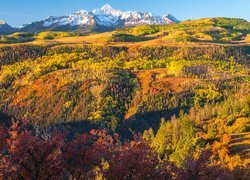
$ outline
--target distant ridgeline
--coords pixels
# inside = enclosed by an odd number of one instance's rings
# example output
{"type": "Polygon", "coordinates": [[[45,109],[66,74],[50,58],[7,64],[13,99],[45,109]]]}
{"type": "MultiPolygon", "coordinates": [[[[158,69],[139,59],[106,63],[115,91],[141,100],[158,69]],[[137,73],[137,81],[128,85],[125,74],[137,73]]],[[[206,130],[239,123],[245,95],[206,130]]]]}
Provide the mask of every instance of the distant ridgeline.
{"type": "Polygon", "coordinates": [[[0,34],[10,34],[14,32],[24,32],[35,33],[43,31],[71,31],[91,29],[98,32],[104,31],[108,31],[113,30],[119,27],[132,26],[152,24],[172,24],[180,22],[175,17],[169,14],[162,16],[156,16],[149,12],[129,11],[124,12],[119,10],[114,9],[109,5],[107,4],[102,7],[94,10],[90,12],[83,10],[78,11],[69,15],[67,15],[56,17],[51,16],[43,20],[30,23],[24,25],[19,28],[13,28],[3,21],[0,20],[0,34]]]}
{"type": "MultiPolygon", "coordinates": [[[[135,44],[148,46],[153,45],[175,45],[200,44],[198,43],[207,44],[215,43],[224,44],[235,44],[244,45],[250,42],[250,24],[247,20],[232,18],[207,18],[203,19],[200,19],[167,24],[161,24],[148,22],[140,24],[135,24],[113,28],[107,27],[102,27],[102,29],[92,26],[83,27],[76,29],[62,30],[64,29],[55,29],[51,28],[39,30],[34,32],[25,31],[25,30],[13,33],[13,31],[8,35],[0,35],[0,44],[10,44],[30,42],[48,42],[60,44],[61,43],[67,44],[68,40],[71,44],[79,42],[90,44],[104,44],[115,45],[122,42],[125,43],[135,44]]],[[[34,25],[36,27],[33,23],[30,26],[34,25]]]]}

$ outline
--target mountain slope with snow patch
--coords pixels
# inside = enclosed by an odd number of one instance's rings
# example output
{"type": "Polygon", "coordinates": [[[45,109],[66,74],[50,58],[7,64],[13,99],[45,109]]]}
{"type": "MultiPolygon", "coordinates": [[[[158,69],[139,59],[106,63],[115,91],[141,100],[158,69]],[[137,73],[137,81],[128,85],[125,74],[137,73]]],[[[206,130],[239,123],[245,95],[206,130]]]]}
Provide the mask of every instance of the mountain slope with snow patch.
{"type": "Polygon", "coordinates": [[[126,11],[125,12],[118,10],[114,9],[109,5],[107,4],[102,7],[94,10],[90,12],[83,10],[76,12],[66,16],[57,17],[51,16],[44,20],[26,25],[21,28],[21,31],[32,32],[37,32],[45,30],[70,30],[78,28],[87,27],[96,27],[113,28],[125,26],[132,26],[152,24],[169,24],[178,23],[179,21],[171,15],[161,17],[148,12],[126,11]]]}

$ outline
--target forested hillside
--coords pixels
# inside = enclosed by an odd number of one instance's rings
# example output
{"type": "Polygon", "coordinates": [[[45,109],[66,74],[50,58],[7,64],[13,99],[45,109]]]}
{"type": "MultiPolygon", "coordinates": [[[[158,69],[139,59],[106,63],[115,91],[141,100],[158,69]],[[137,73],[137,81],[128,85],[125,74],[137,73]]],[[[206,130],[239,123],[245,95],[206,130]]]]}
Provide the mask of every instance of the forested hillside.
{"type": "Polygon", "coordinates": [[[68,32],[66,31],[52,31],[38,32],[33,34],[25,32],[17,32],[10,35],[0,35],[0,44],[26,43],[31,42],[36,44],[41,42],[46,43],[50,42],[67,44],[68,43],[74,44],[78,43],[83,44],[100,44],[104,45],[108,44],[117,45],[157,45],[170,45],[207,44],[215,43],[226,44],[245,44],[250,43],[249,39],[250,29],[250,23],[244,19],[230,18],[203,18],[205,19],[191,20],[184,21],[177,24],[163,25],[144,25],[132,27],[118,28],[116,30],[110,29],[110,32],[98,33],[90,28],[68,32]]]}
{"type": "MultiPolygon", "coordinates": [[[[92,44],[84,42],[69,43],[63,37],[70,34],[53,33],[53,39],[39,43],[7,44],[0,46],[0,122],[4,125],[0,127],[0,178],[10,176],[16,178],[28,177],[32,179],[38,176],[71,177],[110,178],[141,179],[146,172],[149,179],[192,179],[196,177],[207,179],[207,177],[237,179],[249,178],[250,148],[250,90],[249,85],[250,47],[247,43],[250,25],[247,21],[235,19],[211,18],[184,22],[177,25],[159,26],[142,26],[114,31],[104,39],[100,39],[104,44],[94,43],[93,37],[98,35],[82,36],[91,39],[92,44]],[[34,170],[30,160],[36,156],[40,167],[34,170]],[[74,154],[81,163],[87,163],[86,167],[78,167],[74,162],[74,154]],[[48,165],[55,169],[51,171],[43,169],[48,165]],[[120,161],[129,165],[124,167],[119,164],[120,161]],[[129,176],[129,167],[135,172],[129,176]],[[45,147],[43,152],[39,151],[40,147],[45,147]],[[21,152],[26,158],[22,160],[21,152]],[[117,171],[125,173],[118,175],[117,171]],[[81,153],[88,153],[88,157],[81,153]],[[44,157],[45,161],[38,160],[44,157]],[[16,167],[10,172],[11,167],[16,167]]],[[[49,33],[39,33],[36,38],[43,39],[49,33]]]]}

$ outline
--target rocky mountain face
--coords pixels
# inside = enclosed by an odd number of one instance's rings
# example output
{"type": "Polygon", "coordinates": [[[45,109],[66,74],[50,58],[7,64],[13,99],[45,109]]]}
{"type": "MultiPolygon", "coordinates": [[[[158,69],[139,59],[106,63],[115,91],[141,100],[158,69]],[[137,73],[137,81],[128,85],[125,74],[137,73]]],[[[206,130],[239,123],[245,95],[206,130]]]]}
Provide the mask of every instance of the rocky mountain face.
{"type": "Polygon", "coordinates": [[[98,25],[103,26],[117,26],[121,25],[126,26],[131,26],[147,24],[166,24],[177,23],[178,21],[177,19],[173,18],[168,18],[173,16],[170,15],[161,17],[153,15],[152,13],[146,12],[129,11],[123,12],[122,11],[113,9],[110,5],[105,5],[101,8],[95,10],[91,12],[95,15],[98,25]]]}
{"type": "MultiPolygon", "coordinates": [[[[16,31],[35,33],[36,32],[48,30],[56,30],[60,31],[75,30],[79,28],[84,28],[89,27],[94,28],[113,29],[118,27],[129,26],[145,25],[150,24],[171,24],[179,22],[175,17],[169,14],[161,17],[148,12],[128,11],[123,12],[119,10],[114,9],[109,5],[107,4],[102,7],[94,10],[90,12],[83,10],[78,11],[69,15],[62,16],[58,17],[51,16],[43,20],[24,25],[16,31]]],[[[0,21],[0,34],[7,34],[15,31],[15,29],[10,26],[3,21],[0,21]]]]}
{"type": "Polygon", "coordinates": [[[179,21],[171,15],[163,16],[164,17],[154,15],[148,12],[126,11],[125,12],[118,10],[114,9],[109,5],[107,4],[102,7],[94,10],[90,12],[83,10],[73,13],[67,16],[55,17],[51,16],[44,20],[36,22],[26,25],[21,28],[21,31],[31,32],[35,32],[45,30],[69,30],[86,27],[94,27],[94,26],[106,28],[113,28],[125,26],[132,26],[150,24],[169,24],[178,23],[179,21]]]}
{"type": "Polygon", "coordinates": [[[0,20],[0,34],[9,34],[14,32],[16,30],[13,28],[4,21],[0,20]]]}

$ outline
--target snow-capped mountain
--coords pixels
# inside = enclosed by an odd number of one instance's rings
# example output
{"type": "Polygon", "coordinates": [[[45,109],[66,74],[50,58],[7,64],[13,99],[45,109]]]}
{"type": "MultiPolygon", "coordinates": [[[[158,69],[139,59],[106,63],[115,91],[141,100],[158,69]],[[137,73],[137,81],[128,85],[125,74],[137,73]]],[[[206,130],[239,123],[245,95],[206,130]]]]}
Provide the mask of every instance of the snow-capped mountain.
{"type": "Polygon", "coordinates": [[[55,17],[52,16],[47,18],[44,20],[26,25],[25,24],[21,30],[22,31],[35,32],[49,29],[56,30],[69,30],[78,28],[89,27],[99,27],[114,28],[124,26],[132,26],[148,24],[170,24],[180,22],[176,18],[171,15],[164,16],[162,17],[154,15],[148,12],[126,11],[125,12],[118,10],[114,9],[109,5],[107,4],[102,7],[94,10],[90,12],[83,10],[73,13],[67,16],[55,17]]]}
{"type": "Polygon", "coordinates": [[[168,24],[175,23],[179,23],[180,21],[172,15],[170,14],[166,15],[163,16],[164,21],[168,24]]]}
{"type": "Polygon", "coordinates": [[[91,12],[95,15],[95,18],[98,26],[114,27],[117,26],[122,25],[121,18],[120,18],[123,12],[122,11],[113,9],[110,5],[107,4],[105,5],[99,9],[96,9],[91,12]]]}
{"type": "Polygon", "coordinates": [[[16,30],[13,28],[4,21],[0,20],[0,34],[9,34],[14,32],[16,30]]]}
{"type": "Polygon", "coordinates": [[[96,16],[97,20],[97,23],[101,26],[117,26],[122,25],[129,26],[145,24],[166,24],[166,22],[163,18],[163,17],[158,16],[154,16],[152,13],[144,12],[131,11],[121,12],[123,11],[113,9],[110,5],[104,5],[102,8],[93,10],[92,13],[96,16]]]}
{"type": "Polygon", "coordinates": [[[92,13],[82,10],[75,13],[68,15],[70,16],[54,17],[52,16],[46,19],[43,24],[45,27],[54,26],[60,26],[64,25],[77,26],[91,26],[95,25],[94,17],[92,13]]]}
{"type": "Polygon", "coordinates": [[[6,22],[1,20],[0,21],[0,26],[4,24],[6,24],[6,22]]]}

